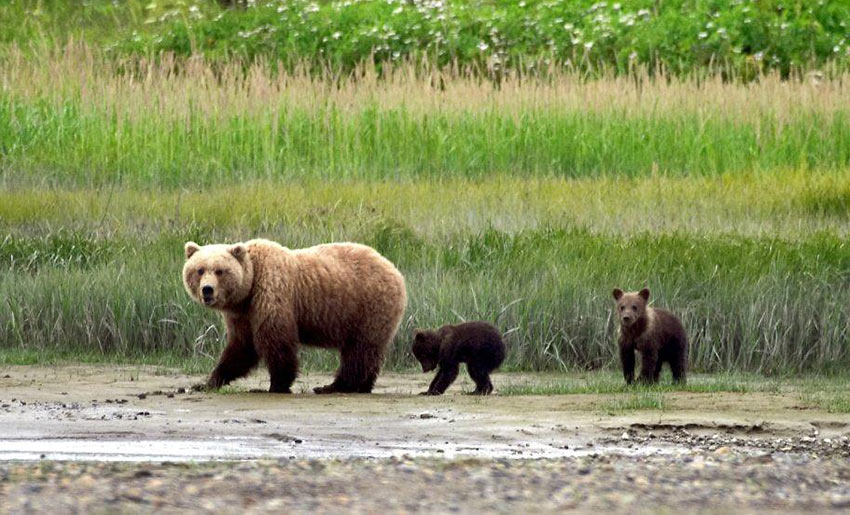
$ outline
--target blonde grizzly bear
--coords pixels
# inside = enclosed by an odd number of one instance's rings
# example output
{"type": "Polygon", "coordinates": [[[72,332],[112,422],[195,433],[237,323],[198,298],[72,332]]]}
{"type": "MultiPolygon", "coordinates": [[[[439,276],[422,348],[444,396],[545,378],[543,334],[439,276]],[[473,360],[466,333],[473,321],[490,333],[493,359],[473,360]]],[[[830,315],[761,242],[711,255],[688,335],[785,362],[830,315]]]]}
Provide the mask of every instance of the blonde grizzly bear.
{"type": "Polygon", "coordinates": [[[406,305],[406,291],[403,277],[392,263],[368,246],[352,243],[337,243],[292,250],[268,240],[256,239],[244,243],[200,246],[193,242],[185,243],[184,285],[191,298],[221,313],[227,325],[227,345],[207,383],[208,388],[217,388],[249,373],[262,358],[270,374],[270,392],[289,393],[298,372],[298,344],[338,349],[341,356],[339,369],[332,384],[313,389],[317,393],[351,392],[370,393],[383,362],[385,352],[396,332],[406,305]]]}
{"type": "Polygon", "coordinates": [[[669,311],[646,306],[651,292],[645,288],[638,292],[624,292],[618,288],[613,290],[613,296],[616,302],[620,327],[619,350],[624,377],[627,384],[631,384],[634,380],[635,350],[641,352],[641,370],[639,378],[641,382],[652,384],[658,381],[663,363],[668,362],[670,366],[674,383],[686,383],[689,345],[686,333],[679,319],[669,311]]]}

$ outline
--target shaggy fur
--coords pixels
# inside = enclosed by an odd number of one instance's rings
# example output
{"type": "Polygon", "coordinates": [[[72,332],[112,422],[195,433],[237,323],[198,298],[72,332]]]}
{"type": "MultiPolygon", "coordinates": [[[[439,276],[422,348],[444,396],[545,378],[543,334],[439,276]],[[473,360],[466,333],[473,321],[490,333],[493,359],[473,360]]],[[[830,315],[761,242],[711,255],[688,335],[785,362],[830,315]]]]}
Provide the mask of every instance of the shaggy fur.
{"type": "Polygon", "coordinates": [[[271,241],[258,239],[239,244],[199,246],[191,241],[185,244],[186,260],[183,270],[184,287],[193,299],[221,313],[227,325],[228,343],[216,367],[210,375],[207,386],[217,388],[249,373],[263,359],[271,376],[270,392],[288,393],[298,373],[298,344],[338,349],[341,355],[340,367],[332,384],[314,389],[318,393],[349,392],[370,393],[383,362],[385,352],[396,332],[406,305],[406,291],[403,277],[393,265],[370,247],[353,243],[326,244],[304,249],[291,250],[271,241]]]}
{"type": "Polygon", "coordinates": [[[501,365],[505,357],[505,347],[498,329],[487,322],[469,322],[455,325],[446,325],[435,331],[420,330],[416,332],[412,349],[413,354],[420,363],[424,372],[429,372],[439,366],[439,370],[427,391],[422,395],[441,395],[455,380],[459,371],[459,363],[466,363],[468,372],[477,386],[473,394],[484,395],[490,394],[493,389],[489,374],[501,365]]]}
{"type": "Polygon", "coordinates": [[[674,382],[685,384],[686,378],[689,346],[686,332],[677,317],[668,311],[646,306],[650,293],[648,289],[626,293],[616,288],[613,293],[620,322],[619,348],[624,377],[628,385],[634,381],[635,349],[641,353],[641,369],[639,380],[645,383],[654,383],[658,381],[663,362],[669,363],[674,382]]]}

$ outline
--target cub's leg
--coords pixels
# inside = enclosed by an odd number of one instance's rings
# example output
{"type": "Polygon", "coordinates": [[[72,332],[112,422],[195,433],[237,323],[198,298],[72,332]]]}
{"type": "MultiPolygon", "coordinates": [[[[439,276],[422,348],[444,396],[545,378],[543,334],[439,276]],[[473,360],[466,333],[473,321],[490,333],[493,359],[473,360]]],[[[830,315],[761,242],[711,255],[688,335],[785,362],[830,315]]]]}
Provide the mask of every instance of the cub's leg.
{"type": "Polygon", "coordinates": [[[657,381],[656,368],[657,363],[660,363],[658,356],[658,352],[650,349],[642,352],[640,381],[646,384],[652,384],[657,381]]]}
{"type": "Polygon", "coordinates": [[[432,382],[427,392],[424,392],[425,395],[442,395],[448,387],[454,382],[459,372],[459,365],[455,363],[453,364],[440,365],[438,372],[432,382]]]}
{"type": "Polygon", "coordinates": [[[624,379],[625,379],[627,385],[633,384],[634,378],[635,356],[634,349],[621,347],[620,350],[620,356],[624,379]]]}
{"type": "Polygon", "coordinates": [[[476,387],[472,394],[477,395],[488,395],[494,390],[489,376],[490,370],[486,367],[480,365],[468,364],[467,368],[470,376],[476,384],[476,387]]]}
{"type": "Polygon", "coordinates": [[[688,357],[686,348],[684,351],[679,351],[671,358],[670,362],[671,370],[673,378],[673,382],[677,384],[686,384],[687,380],[688,357]]]}

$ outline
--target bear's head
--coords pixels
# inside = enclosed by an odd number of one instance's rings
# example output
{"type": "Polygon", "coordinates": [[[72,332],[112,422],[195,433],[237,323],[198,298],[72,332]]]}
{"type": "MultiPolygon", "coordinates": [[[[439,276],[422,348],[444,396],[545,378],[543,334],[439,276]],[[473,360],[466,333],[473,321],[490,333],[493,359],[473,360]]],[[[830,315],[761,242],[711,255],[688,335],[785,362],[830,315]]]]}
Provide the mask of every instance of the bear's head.
{"type": "Polygon", "coordinates": [[[187,292],[195,300],[210,308],[224,310],[232,308],[243,302],[250,294],[253,284],[253,267],[248,250],[244,244],[227,245],[221,244],[200,246],[193,242],[186,242],[185,247],[186,261],[183,268],[183,281],[187,292]]]}
{"type": "Polygon", "coordinates": [[[414,337],[414,342],[412,348],[413,355],[420,362],[423,372],[428,372],[434,370],[438,364],[440,348],[442,339],[439,333],[435,331],[425,330],[416,330],[414,337]]]}
{"type": "Polygon", "coordinates": [[[649,289],[645,288],[637,292],[625,292],[618,288],[613,290],[613,296],[616,302],[618,316],[622,326],[628,327],[645,316],[647,308],[647,303],[650,293],[649,289]]]}

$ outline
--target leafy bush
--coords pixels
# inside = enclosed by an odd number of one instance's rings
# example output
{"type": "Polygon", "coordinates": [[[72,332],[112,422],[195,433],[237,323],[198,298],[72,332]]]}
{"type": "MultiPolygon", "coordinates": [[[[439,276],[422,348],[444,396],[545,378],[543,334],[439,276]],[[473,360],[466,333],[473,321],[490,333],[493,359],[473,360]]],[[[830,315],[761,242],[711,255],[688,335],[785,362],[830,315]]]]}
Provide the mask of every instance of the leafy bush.
{"type": "Polygon", "coordinates": [[[835,62],[845,65],[850,59],[850,2],[759,0],[624,0],[613,2],[532,0],[483,2],[460,0],[350,0],[319,3],[308,0],[277,0],[253,3],[247,8],[222,11],[208,3],[163,9],[152,3],[147,6],[149,32],[127,36],[110,48],[120,54],[170,52],[187,55],[197,51],[211,58],[265,58],[292,66],[302,62],[348,70],[368,60],[381,65],[391,61],[427,59],[441,66],[454,64],[495,74],[511,68],[529,71],[542,66],[568,66],[591,71],[612,69],[622,73],[637,65],[661,67],[678,74],[713,66],[745,78],[767,70],[779,70],[784,76],[835,62]]]}

